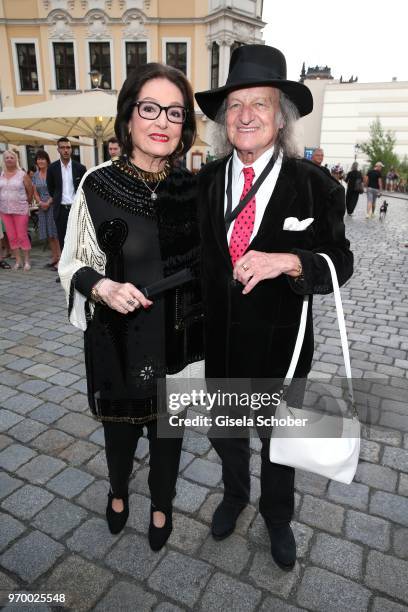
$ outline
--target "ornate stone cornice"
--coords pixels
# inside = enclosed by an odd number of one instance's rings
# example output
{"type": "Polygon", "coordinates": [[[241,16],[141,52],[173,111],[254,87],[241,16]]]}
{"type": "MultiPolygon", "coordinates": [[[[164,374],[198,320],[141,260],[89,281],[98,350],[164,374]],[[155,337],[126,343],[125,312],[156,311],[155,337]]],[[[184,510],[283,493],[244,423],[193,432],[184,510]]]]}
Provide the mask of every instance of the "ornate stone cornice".
{"type": "Polygon", "coordinates": [[[130,10],[135,9],[143,11],[145,9],[149,9],[150,7],[150,0],[119,0],[119,6],[121,10],[130,10]]]}
{"type": "Polygon", "coordinates": [[[140,10],[129,10],[124,15],[123,20],[125,24],[125,28],[123,30],[123,38],[134,40],[143,39],[147,38],[147,33],[144,27],[144,17],[140,10]]]}
{"type": "Polygon", "coordinates": [[[71,22],[71,18],[69,14],[63,10],[56,10],[48,15],[47,20],[50,26],[49,39],[66,40],[71,40],[74,38],[74,34],[70,26],[71,22]]]}
{"type": "Polygon", "coordinates": [[[59,10],[68,11],[73,10],[75,6],[75,0],[43,0],[43,5],[45,9],[51,11],[61,9],[59,10]]]}
{"type": "Polygon", "coordinates": [[[109,18],[103,11],[96,9],[89,11],[85,18],[86,23],[88,24],[87,37],[98,40],[99,39],[104,39],[110,37],[110,33],[108,28],[109,18]]]}

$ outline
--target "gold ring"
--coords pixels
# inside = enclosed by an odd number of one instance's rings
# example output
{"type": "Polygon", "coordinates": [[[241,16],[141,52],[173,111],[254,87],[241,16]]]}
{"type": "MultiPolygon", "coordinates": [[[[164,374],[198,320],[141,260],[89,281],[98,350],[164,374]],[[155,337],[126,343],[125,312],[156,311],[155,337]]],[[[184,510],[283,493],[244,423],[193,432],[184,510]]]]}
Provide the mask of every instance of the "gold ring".
{"type": "Polygon", "coordinates": [[[245,272],[249,270],[249,266],[245,265],[247,264],[242,264],[241,266],[242,268],[245,272]]]}

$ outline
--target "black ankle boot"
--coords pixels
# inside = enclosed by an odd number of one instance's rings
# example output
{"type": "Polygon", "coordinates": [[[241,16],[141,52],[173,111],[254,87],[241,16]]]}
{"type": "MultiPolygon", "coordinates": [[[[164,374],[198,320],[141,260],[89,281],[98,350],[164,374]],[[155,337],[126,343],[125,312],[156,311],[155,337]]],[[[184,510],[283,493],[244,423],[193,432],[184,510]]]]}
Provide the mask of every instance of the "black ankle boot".
{"type": "Polygon", "coordinates": [[[295,566],[296,560],[296,543],[293,532],[289,524],[273,526],[268,519],[264,519],[269,533],[271,546],[271,555],[278,566],[285,571],[289,571],[295,566]]]}
{"type": "Polygon", "coordinates": [[[150,522],[148,534],[148,538],[150,546],[153,551],[159,551],[166,543],[172,531],[173,526],[172,523],[172,511],[167,511],[161,510],[151,505],[150,514],[150,522]],[[160,528],[155,526],[153,522],[153,512],[159,511],[164,512],[166,519],[164,526],[160,528]]]}
{"type": "Polygon", "coordinates": [[[246,506],[246,504],[236,504],[223,500],[222,500],[216,509],[213,516],[211,528],[212,535],[215,540],[222,540],[232,534],[235,529],[237,518],[246,506]]]}
{"type": "Polygon", "coordinates": [[[112,501],[114,497],[115,497],[111,491],[109,491],[108,496],[108,502],[106,510],[106,517],[108,524],[109,529],[112,534],[118,534],[124,527],[128,519],[129,513],[128,499],[128,495],[121,498],[124,504],[124,508],[122,512],[117,512],[113,510],[112,505],[112,501]]]}

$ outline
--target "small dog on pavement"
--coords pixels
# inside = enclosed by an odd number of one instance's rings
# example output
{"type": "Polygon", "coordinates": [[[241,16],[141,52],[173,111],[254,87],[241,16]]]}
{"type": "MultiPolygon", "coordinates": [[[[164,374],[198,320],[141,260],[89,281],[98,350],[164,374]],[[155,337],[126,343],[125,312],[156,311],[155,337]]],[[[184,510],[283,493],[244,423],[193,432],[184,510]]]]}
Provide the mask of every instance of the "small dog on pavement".
{"type": "Polygon", "coordinates": [[[388,206],[388,205],[387,201],[384,201],[381,206],[380,208],[379,215],[379,221],[384,220],[385,217],[387,212],[388,206]]]}

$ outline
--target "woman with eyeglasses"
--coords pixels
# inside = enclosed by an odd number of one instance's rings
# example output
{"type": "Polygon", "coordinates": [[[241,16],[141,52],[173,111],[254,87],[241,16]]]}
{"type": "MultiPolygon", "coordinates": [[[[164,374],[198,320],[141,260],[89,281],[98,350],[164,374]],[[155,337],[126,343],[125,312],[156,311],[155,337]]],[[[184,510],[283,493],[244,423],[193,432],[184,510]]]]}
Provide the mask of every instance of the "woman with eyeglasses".
{"type": "Polygon", "coordinates": [[[124,528],[129,513],[128,486],[138,441],[146,426],[150,449],[150,471],[148,481],[151,497],[149,541],[152,550],[160,550],[172,531],[172,501],[174,496],[182,442],[181,437],[163,438],[158,433],[158,412],[157,379],[180,372],[202,357],[202,321],[199,280],[190,280],[161,292],[148,299],[140,289],[166,279],[171,285],[173,275],[186,272],[196,278],[199,252],[196,206],[196,183],[192,173],[175,166],[177,159],[188,151],[194,140],[196,131],[192,90],[184,75],[177,69],[156,63],[149,63],[131,73],[123,85],[118,98],[115,132],[124,155],[88,171],[83,178],[70,214],[64,248],[58,269],[67,297],[70,321],[85,331],[85,356],[89,403],[92,414],[103,423],[110,485],[106,515],[110,532],[117,534],[124,528]]]}

